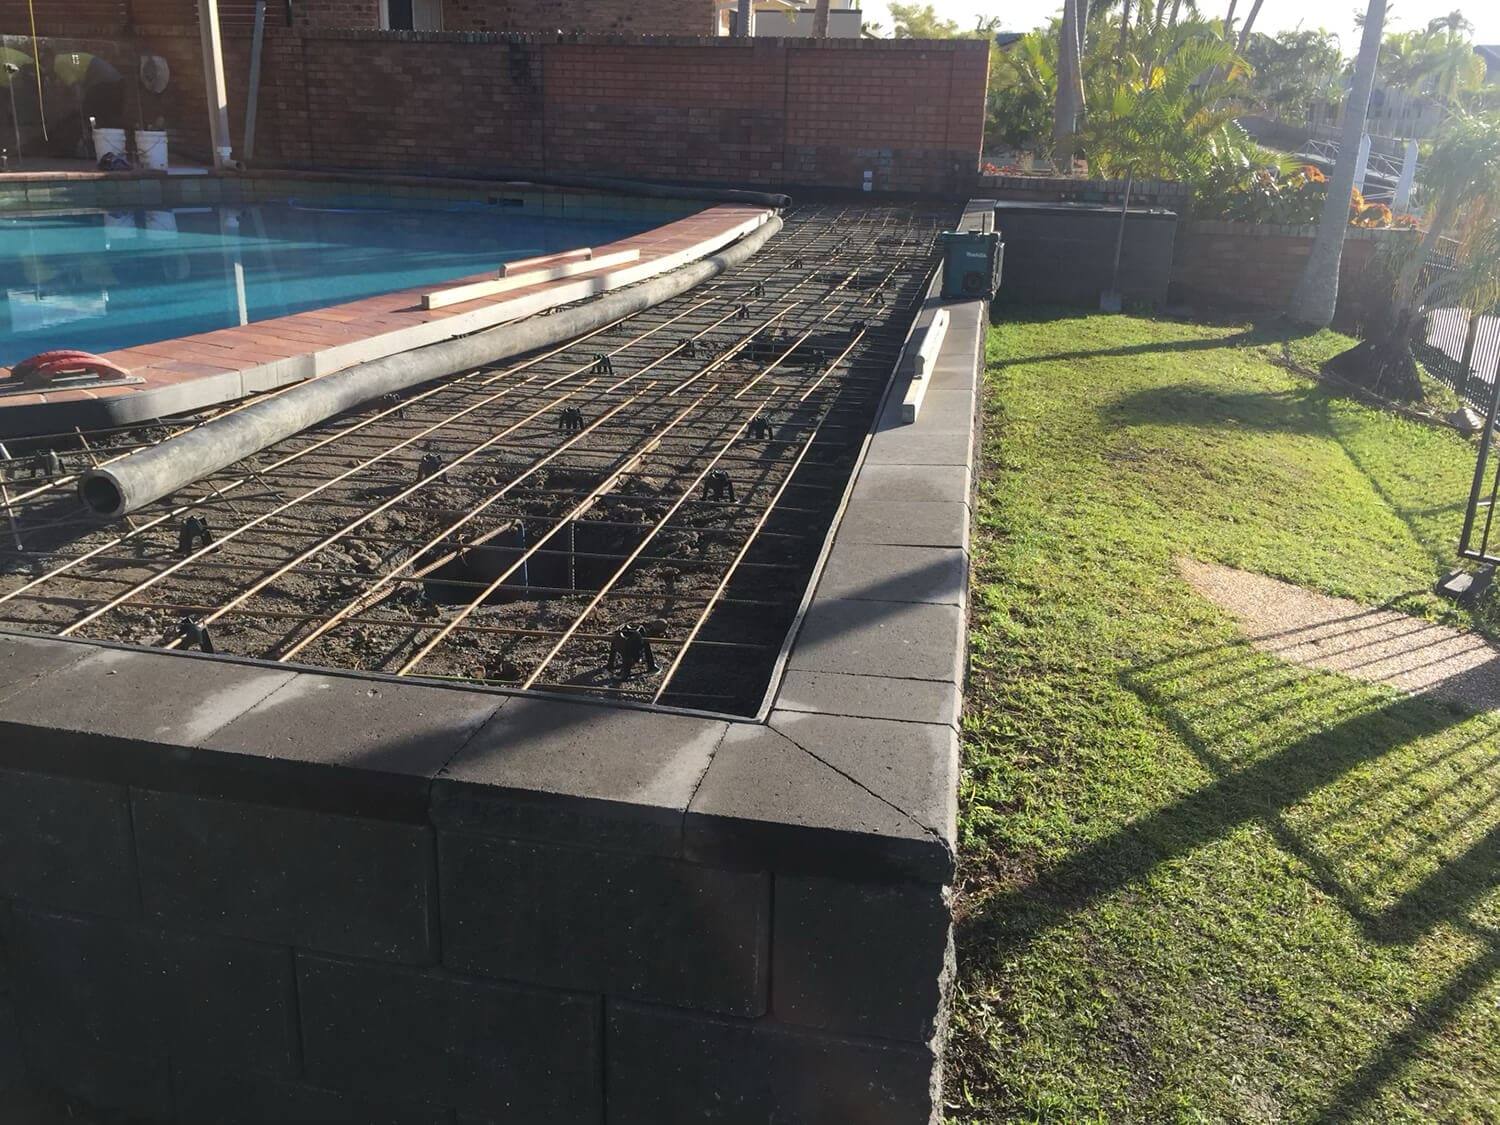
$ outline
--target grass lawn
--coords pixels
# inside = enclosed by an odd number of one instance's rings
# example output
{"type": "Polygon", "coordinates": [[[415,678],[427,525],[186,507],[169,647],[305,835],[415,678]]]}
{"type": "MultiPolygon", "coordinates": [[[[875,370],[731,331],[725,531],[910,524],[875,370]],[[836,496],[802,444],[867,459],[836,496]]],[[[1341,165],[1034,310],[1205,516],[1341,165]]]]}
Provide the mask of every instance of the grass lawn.
{"type": "Polygon", "coordinates": [[[973,678],[966,721],[958,943],[960,965],[945,1097],[952,1122],[1237,1121],[1498,1122],[1500,1107],[1500,714],[1477,715],[1255,653],[1229,620],[1176,576],[1173,558],[1184,555],[1257,571],[1326,592],[1466,624],[1465,617],[1426,592],[1452,562],[1474,455],[1459,436],[1357,405],[1270,361],[1285,355],[1309,363],[1345,345],[1330,333],[1287,341],[1273,331],[1085,315],[1008,321],[992,332],[973,595],[973,678]]]}

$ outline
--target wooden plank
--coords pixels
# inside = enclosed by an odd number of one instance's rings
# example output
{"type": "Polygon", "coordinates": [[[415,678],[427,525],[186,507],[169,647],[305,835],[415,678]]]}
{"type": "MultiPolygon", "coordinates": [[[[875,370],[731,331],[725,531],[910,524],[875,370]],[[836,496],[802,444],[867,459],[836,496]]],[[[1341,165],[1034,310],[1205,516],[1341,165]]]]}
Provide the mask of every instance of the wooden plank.
{"type": "Polygon", "coordinates": [[[638,248],[585,260],[540,269],[516,276],[478,282],[423,294],[421,307],[431,310],[495,295],[541,282],[561,279],[635,261],[641,256],[638,248]]]}
{"type": "Polygon", "coordinates": [[[593,249],[589,246],[562,252],[517,260],[505,263],[498,272],[501,277],[507,277],[563,262],[592,259],[593,249]]]}

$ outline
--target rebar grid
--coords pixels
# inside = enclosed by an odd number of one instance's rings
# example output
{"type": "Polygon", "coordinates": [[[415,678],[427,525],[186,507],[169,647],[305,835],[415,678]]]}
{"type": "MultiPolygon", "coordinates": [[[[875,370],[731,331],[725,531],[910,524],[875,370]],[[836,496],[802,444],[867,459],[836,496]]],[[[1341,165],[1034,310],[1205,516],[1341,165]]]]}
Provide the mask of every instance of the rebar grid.
{"type": "MultiPolygon", "coordinates": [[[[126,529],[105,528],[71,496],[71,471],[47,480],[0,483],[9,536],[0,552],[0,624],[177,648],[205,628],[219,651],[277,660],[632,699],[651,703],[749,714],[758,705],[933,263],[933,238],[949,215],[920,207],[806,208],[789,213],[784,231],[757,256],[709,285],[543,353],[497,368],[465,372],[315,427],[147,509],[126,529]],[[659,661],[656,672],[606,673],[608,647],[626,625],[638,627],[659,661]],[[191,515],[207,520],[213,541],[177,549],[181,522],[191,515]]],[[[47,438],[76,468],[113,459],[165,437],[173,426],[47,438]]]]}

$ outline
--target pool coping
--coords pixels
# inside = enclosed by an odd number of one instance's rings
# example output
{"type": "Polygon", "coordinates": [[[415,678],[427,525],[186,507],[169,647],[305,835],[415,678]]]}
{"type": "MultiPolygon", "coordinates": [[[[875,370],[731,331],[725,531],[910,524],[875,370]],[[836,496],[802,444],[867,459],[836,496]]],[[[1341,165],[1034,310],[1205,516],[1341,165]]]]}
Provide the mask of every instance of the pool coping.
{"type": "Polygon", "coordinates": [[[654,277],[707,256],[757,229],[776,213],[770,208],[735,203],[714,205],[633,236],[594,248],[600,256],[620,250],[639,250],[638,262],[531,285],[440,309],[422,309],[421,296],[432,289],[491,278],[493,273],[463,276],[295,314],[107,352],[103,357],[143,379],[142,384],[9,395],[0,401],[0,438],[46,435],[132,424],[197,410],[332,373],[354,365],[500,325],[654,277]]]}

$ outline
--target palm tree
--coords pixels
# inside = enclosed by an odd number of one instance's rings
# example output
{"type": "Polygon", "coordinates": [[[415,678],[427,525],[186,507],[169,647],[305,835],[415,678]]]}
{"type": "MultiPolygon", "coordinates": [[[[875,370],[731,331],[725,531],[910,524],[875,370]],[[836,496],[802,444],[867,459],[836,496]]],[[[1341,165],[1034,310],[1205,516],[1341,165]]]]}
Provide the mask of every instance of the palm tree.
{"type": "MultiPolygon", "coordinates": [[[[1244,108],[1236,102],[1247,67],[1226,42],[1210,35],[1188,40],[1164,62],[1119,83],[1111,98],[1096,98],[1094,110],[1080,134],[1092,166],[1108,176],[1124,175],[1125,181],[1114,259],[1114,277],[1108,292],[1118,297],[1119,270],[1132,188],[1135,176],[1200,181],[1235,158],[1247,161],[1254,144],[1233,119],[1244,108]]],[[[1102,306],[1118,312],[1118,303],[1102,306]]]]}
{"type": "Polygon", "coordinates": [[[1074,138],[1080,116],[1085,108],[1083,86],[1083,48],[1086,32],[1087,0],[1064,0],[1060,32],[1057,93],[1053,127],[1053,159],[1062,165],[1065,172],[1071,172],[1074,149],[1074,138]]]}
{"type": "MultiPolygon", "coordinates": [[[[1454,278],[1442,277],[1434,284],[1425,284],[1423,279],[1431,253],[1467,207],[1500,202],[1500,115],[1486,117],[1458,114],[1444,131],[1423,171],[1424,182],[1436,195],[1429,213],[1427,229],[1416,247],[1405,246],[1393,288],[1393,312],[1388,329],[1329,360],[1328,369],[1349,379],[1406,399],[1420,399],[1423,393],[1410,347],[1437,295],[1452,301],[1454,278]]],[[[1476,261],[1481,275],[1493,276],[1494,261],[1476,261]]]]}
{"type": "Polygon", "coordinates": [[[1103,175],[1199,181],[1233,154],[1248,155],[1255,146],[1233,119],[1245,110],[1240,100],[1247,68],[1229,44],[1211,34],[1187,40],[1153,69],[1120,82],[1109,97],[1096,97],[1091,115],[1078,134],[1091,162],[1103,175]],[[1223,75],[1219,81],[1204,81],[1204,75],[1223,75]]]}
{"type": "Polygon", "coordinates": [[[1243,56],[1247,48],[1253,27],[1263,4],[1264,0],[1254,0],[1253,4],[1243,26],[1238,40],[1237,53],[1243,56]]]}
{"type": "Polygon", "coordinates": [[[1354,186],[1357,158],[1375,77],[1388,0],[1370,0],[1363,24],[1361,44],[1346,105],[1339,155],[1329,182],[1328,196],[1304,272],[1286,310],[1290,319],[1306,325],[1325,328],[1332,322],[1336,308],[1344,237],[1348,226],[1349,200],[1354,186]]]}
{"type": "Polygon", "coordinates": [[[1465,17],[1461,11],[1455,9],[1445,16],[1435,18],[1429,21],[1427,28],[1429,34],[1446,33],[1452,35],[1472,35],[1474,28],[1473,24],[1465,17]]]}

